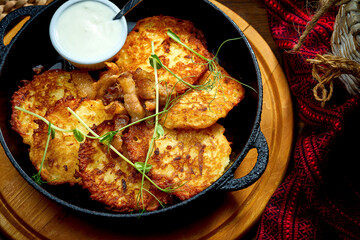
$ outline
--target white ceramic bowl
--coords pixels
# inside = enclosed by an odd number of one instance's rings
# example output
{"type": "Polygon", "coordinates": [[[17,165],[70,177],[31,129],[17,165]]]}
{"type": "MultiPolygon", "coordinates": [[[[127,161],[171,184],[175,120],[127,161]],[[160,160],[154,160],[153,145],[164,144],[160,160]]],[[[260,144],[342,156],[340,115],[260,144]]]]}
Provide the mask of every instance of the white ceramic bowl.
{"type": "MultiPolygon", "coordinates": [[[[59,54],[77,68],[81,69],[92,70],[96,70],[100,69],[104,67],[106,61],[111,61],[120,50],[125,42],[128,32],[127,27],[127,23],[125,17],[122,17],[121,20],[113,20],[116,21],[121,21],[115,25],[120,27],[121,34],[119,36],[115,36],[117,41],[109,47],[106,47],[106,44],[101,43],[97,46],[95,45],[93,46],[97,49],[105,48],[103,52],[102,50],[95,55],[90,57],[80,53],[75,53],[75,51],[69,51],[68,45],[66,46],[59,37],[58,26],[60,16],[63,16],[64,12],[74,5],[77,4],[81,4],[85,2],[97,2],[103,4],[107,6],[114,11],[114,17],[120,10],[116,5],[111,2],[107,0],[69,0],[60,6],[54,14],[51,20],[49,31],[51,41],[54,47],[59,54]]],[[[86,41],[91,41],[91,39],[86,39],[86,41]]],[[[73,16],[79,18],[82,16],[73,16]]]]}

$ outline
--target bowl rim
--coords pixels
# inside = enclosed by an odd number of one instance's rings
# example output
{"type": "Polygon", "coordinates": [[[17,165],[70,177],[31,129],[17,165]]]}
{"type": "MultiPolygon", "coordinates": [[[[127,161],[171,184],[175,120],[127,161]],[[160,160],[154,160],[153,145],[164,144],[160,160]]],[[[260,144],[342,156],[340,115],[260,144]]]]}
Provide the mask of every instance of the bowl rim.
{"type": "Polygon", "coordinates": [[[64,11],[76,4],[84,2],[98,2],[107,6],[111,8],[115,12],[114,16],[120,11],[119,7],[112,2],[108,0],[68,0],[59,7],[55,12],[52,17],[49,27],[49,34],[51,42],[56,51],[64,58],[68,60],[73,63],[81,65],[92,65],[104,62],[114,57],[120,50],[124,44],[127,36],[128,31],[127,26],[127,22],[125,16],[120,19],[114,21],[120,21],[121,31],[122,33],[117,44],[105,54],[98,57],[86,58],[82,58],[78,56],[73,55],[63,48],[59,41],[59,37],[56,30],[57,23],[60,17],[64,11]]]}

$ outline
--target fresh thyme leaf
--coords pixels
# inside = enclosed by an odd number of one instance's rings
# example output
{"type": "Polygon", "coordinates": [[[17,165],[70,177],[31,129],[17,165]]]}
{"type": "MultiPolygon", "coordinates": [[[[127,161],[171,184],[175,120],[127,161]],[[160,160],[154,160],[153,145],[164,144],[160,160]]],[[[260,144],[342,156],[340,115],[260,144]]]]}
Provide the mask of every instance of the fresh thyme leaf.
{"type": "Polygon", "coordinates": [[[147,164],[146,162],[146,164],[143,162],[135,162],[134,167],[135,165],[135,167],[138,171],[147,173],[151,170],[152,166],[151,164],[147,164]]]}
{"type": "Polygon", "coordinates": [[[85,140],[85,137],[81,131],[75,128],[73,131],[73,134],[76,140],[81,143],[82,142],[85,140]]]}
{"type": "Polygon", "coordinates": [[[155,54],[151,54],[150,59],[149,57],[149,62],[152,67],[157,70],[162,68],[163,65],[162,65],[161,61],[157,55],[155,54]]]}

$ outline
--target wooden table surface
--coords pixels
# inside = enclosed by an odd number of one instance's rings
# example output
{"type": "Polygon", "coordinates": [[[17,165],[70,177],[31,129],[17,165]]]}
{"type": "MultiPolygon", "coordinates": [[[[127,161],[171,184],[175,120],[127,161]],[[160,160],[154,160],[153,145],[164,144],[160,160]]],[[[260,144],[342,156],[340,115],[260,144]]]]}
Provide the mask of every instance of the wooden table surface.
{"type": "MultiPolygon", "coordinates": [[[[281,59],[280,52],[273,39],[272,38],[269,28],[267,15],[265,6],[262,0],[219,0],[217,1],[229,8],[240,16],[254,28],[264,39],[268,44],[281,65],[281,59]]],[[[251,230],[249,232],[243,239],[252,239],[255,237],[257,225],[251,230]]],[[[0,239],[4,239],[3,238],[0,234],[0,239]]]]}
{"type": "MultiPolygon", "coordinates": [[[[264,4],[263,0],[219,0],[217,1],[229,8],[240,16],[252,26],[264,39],[268,44],[276,57],[281,66],[282,60],[279,48],[278,48],[273,39],[270,32],[265,4],[264,4]]],[[[256,224],[241,240],[249,240],[255,238],[258,225],[256,224]]]]}
{"type": "Polygon", "coordinates": [[[240,16],[254,28],[264,39],[268,44],[272,50],[281,65],[281,57],[279,49],[276,45],[271,35],[269,27],[267,14],[265,5],[263,0],[217,0],[221,3],[229,8],[240,16]]]}
{"type": "MultiPolygon", "coordinates": [[[[240,16],[252,26],[264,39],[268,44],[276,57],[281,66],[282,64],[282,60],[279,48],[275,43],[270,32],[267,13],[265,5],[263,0],[219,0],[217,1],[229,8],[240,16]]],[[[241,240],[249,240],[255,238],[258,225],[256,224],[241,240]]]]}

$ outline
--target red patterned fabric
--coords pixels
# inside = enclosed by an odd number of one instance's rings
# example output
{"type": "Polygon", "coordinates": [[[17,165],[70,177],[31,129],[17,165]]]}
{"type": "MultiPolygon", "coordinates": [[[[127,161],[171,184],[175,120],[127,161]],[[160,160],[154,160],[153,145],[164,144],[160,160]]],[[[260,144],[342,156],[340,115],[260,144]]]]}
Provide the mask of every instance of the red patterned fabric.
{"type": "Polygon", "coordinates": [[[323,109],[320,103],[315,100],[312,91],[316,83],[311,74],[311,67],[305,59],[314,58],[317,53],[322,54],[330,51],[330,40],[337,9],[330,10],[320,20],[305,42],[299,53],[293,53],[289,51],[297,42],[311,16],[317,10],[310,5],[316,3],[311,1],[273,0],[265,0],[268,12],[270,28],[276,42],[282,51],[284,69],[294,101],[295,118],[303,124],[296,126],[295,130],[302,126],[301,132],[296,133],[292,161],[289,172],[281,185],[274,194],[270,200],[261,219],[256,239],[360,239],[360,169],[357,165],[360,160],[360,121],[359,98],[348,95],[341,84],[336,81],[332,98],[323,109]]]}

